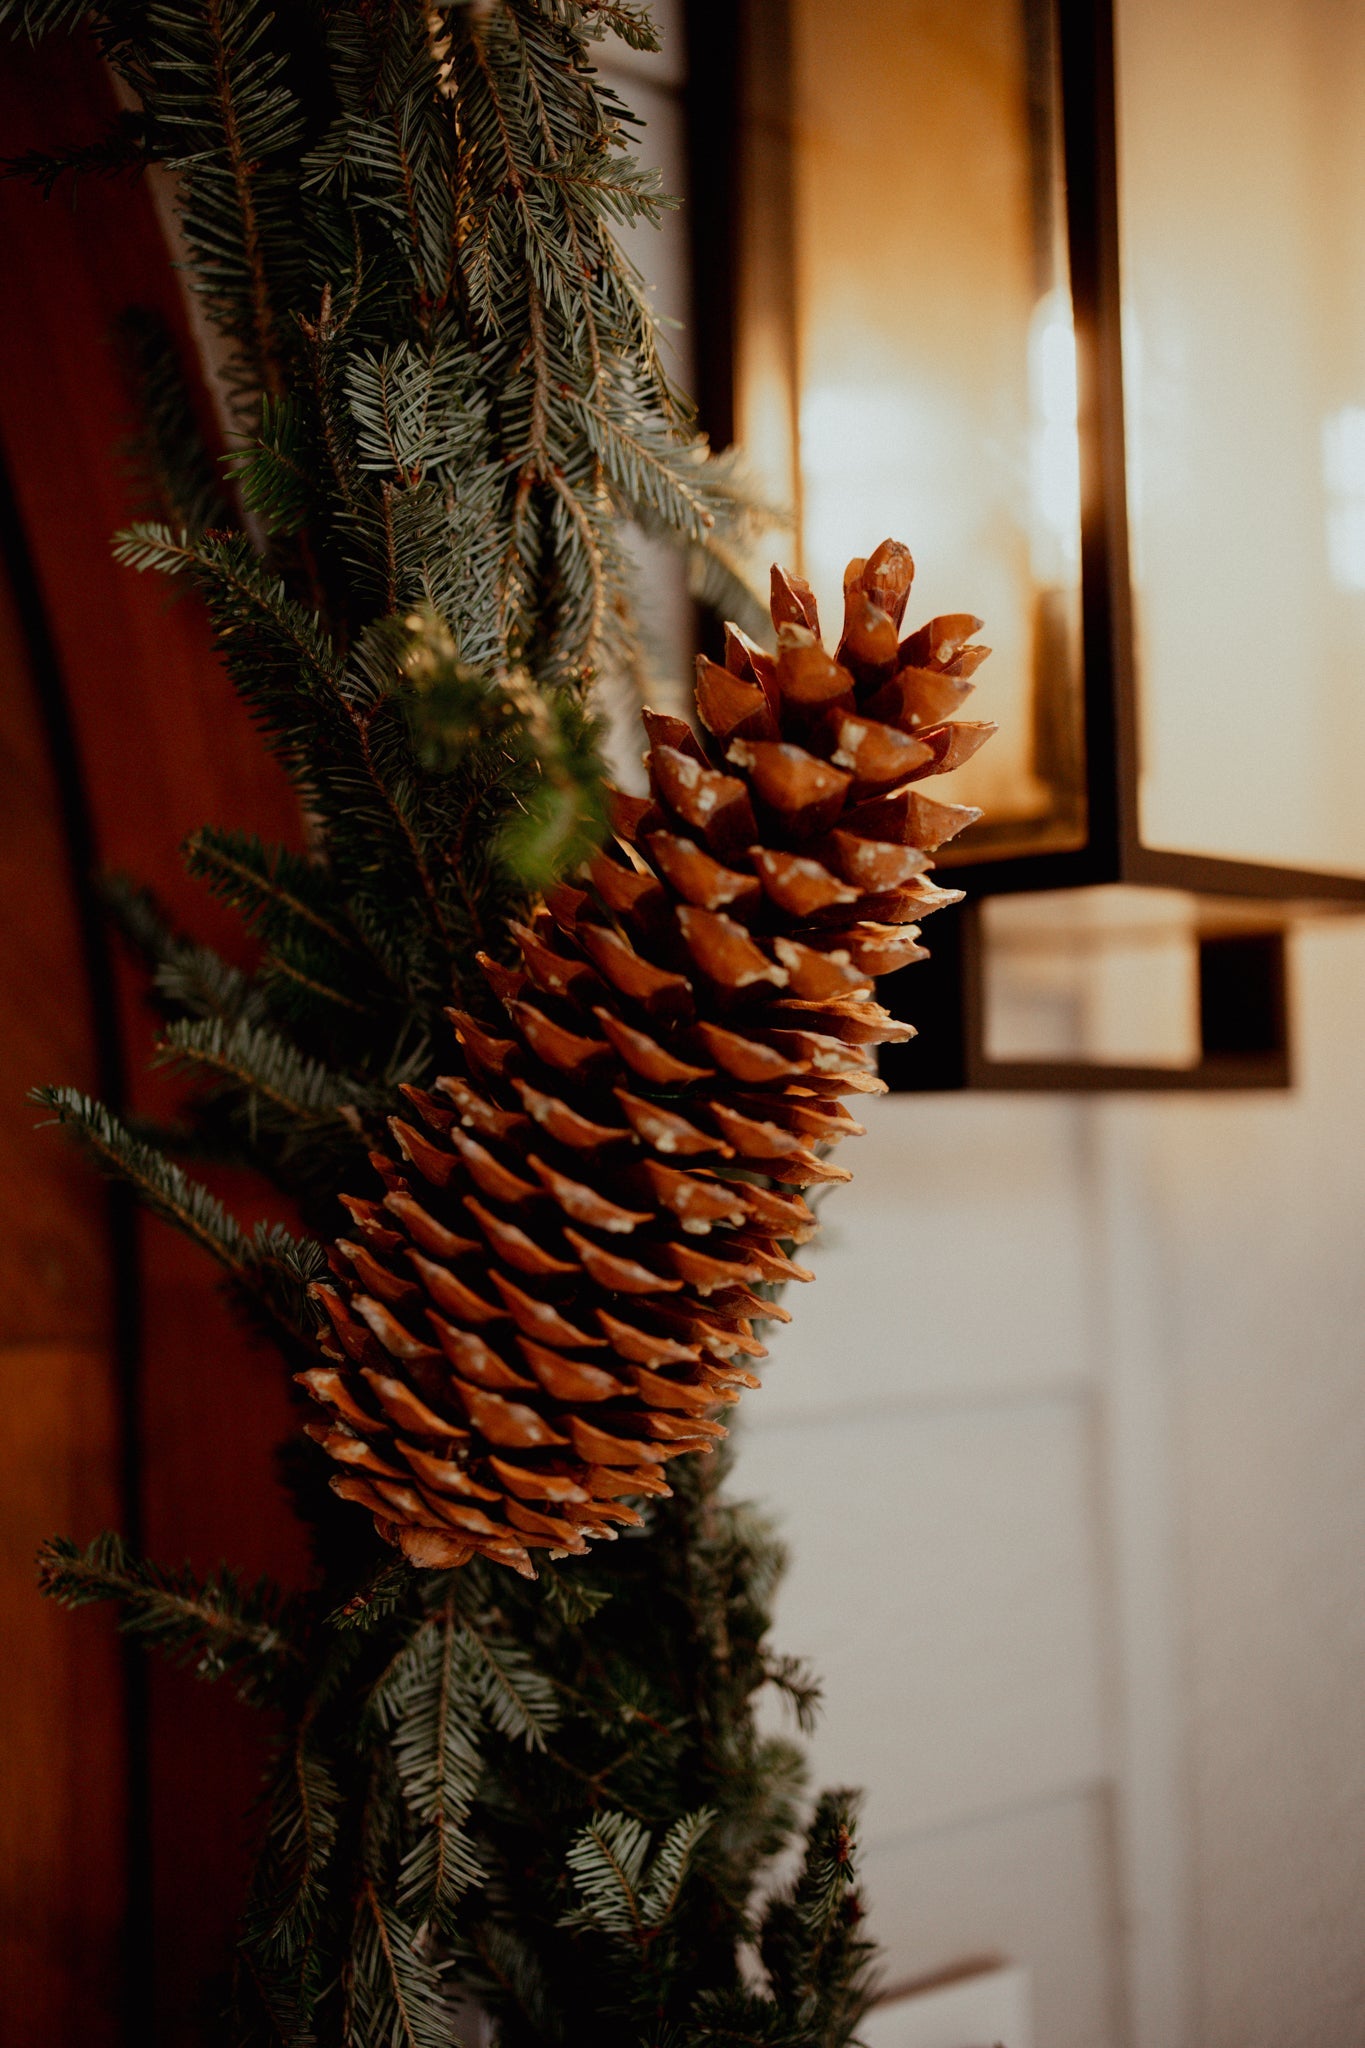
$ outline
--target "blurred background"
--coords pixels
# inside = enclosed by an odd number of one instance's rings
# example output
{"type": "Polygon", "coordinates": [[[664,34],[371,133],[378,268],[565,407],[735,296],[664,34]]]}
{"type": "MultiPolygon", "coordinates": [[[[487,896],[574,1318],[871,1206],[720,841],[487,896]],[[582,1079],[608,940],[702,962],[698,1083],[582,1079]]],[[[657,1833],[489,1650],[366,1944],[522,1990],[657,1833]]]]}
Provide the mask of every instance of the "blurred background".
{"type": "MultiPolygon", "coordinates": [[[[812,1255],[820,1284],[799,1297],[744,1421],[739,1485],[777,1512],[792,1549],[779,1647],[808,1656],[826,1680],[816,1780],[865,1786],[866,1878],[891,1986],[1001,1960],[1022,1966],[1036,2048],[1357,2048],[1365,2038],[1365,1262],[1364,1258],[1365,662],[1365,15],[1348,0],[859,0],[669,0],[661,56],[608,48],[611,80],[645,122],[641,151],[689,205],[634,246],[715,445],[740,444],[773,521],[766,548],[809,576],[834,626],[843,561],[894,533],[921,564],[910,612],[978,611],[994,650],[973,703],[1002,730],[946,792],[986,813],[951,853],[969,904],[928,926],[934,956],[893,993],[923,1034],[899,1056],[812,1255]]],[[[197,355],[168,247],[169,194],[88,180],[56,203],[0,185],[0,441],[5,570],[0,580],[0,1129],[6,1145],[0,1335],[6,1439],[0,1724],[0,2036],[32,2048],[117,2041],[129,1898],[155,1959],[157,2041],[186,2042],[239,1898],[259,1754],[234,1705],[177,1674],[124,1666],[103,1617],[63,1617],[36,1602],[30,1559],[43,1536],[119,1523],[161,1557],[300,1574],[307,1566],[270,1472],[289,1415],[270,1360],[249,1350],[187,1246],[136,1219],[31,1119],[23,1089],[68,1080],[164,1113],[139,1064],[152,1035],[87,886],[97,864],[145,877],[187,923],[230,950],[232,935],[177,866],[179,840],[204,819],[297,837],[288,799],[212,660],[202,619],[109,563],[107,536],[129,515],[127,312],[152,315],[197,355]]],[[[4,154],[99,122],[109,90],[96,64],[45,51],[0,69],[4,154]]],[[[638,542],[654,700],[680,706],[704,617],[673,558],[638,542]]]]}

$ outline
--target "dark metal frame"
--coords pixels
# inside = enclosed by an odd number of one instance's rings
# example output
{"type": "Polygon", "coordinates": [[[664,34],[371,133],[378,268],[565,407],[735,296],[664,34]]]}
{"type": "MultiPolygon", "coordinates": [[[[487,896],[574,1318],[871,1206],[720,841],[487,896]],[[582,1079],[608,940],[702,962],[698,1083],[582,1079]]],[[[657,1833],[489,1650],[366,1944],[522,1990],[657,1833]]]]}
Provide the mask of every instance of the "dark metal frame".
{"type": "Polygon", "coordinates": [[[1080,851],[971,865],[980,894],[1121,882],[1268,901],[1365,906],[1365,878],[1148,847],[1141,841],[1138,805],[1140,754],[1125,462],[1113,0],[1056,0],[1069,251],[1081,411],[1081,578],[1088,842],[1080,851]]]}
{"type": "Polygon", "coordinates": [[[950,856],[946,863],[971,872],[974,894],[985,895],[1123,883],[1268,902],[1365,907],[1365,877],[1149,847],[1141,839],[1139,808],[1140,732],[1130,561],[1125,446],[1113,0],[1054,0],[1059,66],[1070,285],[1077,350],[1081,471],[1081,599],[1085,788],[1088,827],[1085,845],[1073,850],[950,856]]]}
{"type": "MultiPolygon", "coordinates": [[[[1365,910],[1365,878],[1147,847],[1140,838],[1138,709],[1125,464],[1113,0],[1055,0],[1070,279],[1077,344],[1081,463],[1081,599],[1086,840],[1078,849],[993,854],[964,845],[946,860],[978,896],[1126,883],[1265,903],[1267,928],[1244,938],[1249,1001],[1275,1025],[1274,1040],[1235,1051],[1206,1042],[1203,1058],[1190,1069],[1102,1065],[1077,1060],[998,1062],[986,1056],[981,916],[970,904],[933,927],[934,960],[915,967],[902,999],[922,1030],[915,1046],[887,1053],[883,1068],[892,1087],[909,1089],[1093,1090],[1284,1088],[1291,1080],[1284,924],[1292,905],[1365,910]]],[[[688,0],[689,120],[693,167],[691,203],[696,321],[705,339],[701,422],[721,445],[733,430],[744,111],[749,97],[742,68],[758,48],[766,68],[786,62],[787,0],[688,0]]],[[[1201,986],[1218,979],[1219,939],[1201,940],[1201,986]]],[[[895,1010],[902,992],[895,976],[886,997],[895,1010]]]]}
{"type": "Polygon", "coordinates": [[[1293,1083],[1284,916],[1289,906],[1365,907],[1365,878],[1146,847],[1141,838],[1139,812],[1140,745],[1125,461],[1113,0],[1055,0],[1066,189],[1068,248],[1081,410],[1081,600],[1087,840],[1078,850],[961,863],[975,896],[1123,883],[1265,902],[1269,928],[1237,939],[1200,939],[1201,1058],[1184,1069],[1070,1060],[999,1061],[987,1055],[982,917],[976,904],[965,905],[949,929],[933,928],[934,955],[904,992],[917,1017],[930,1019],[918,1044],[884,1054],[884,1073],[893,1088],[920,1091],[969,1088],[1002,1091],[1152,1092],[1284,1089],[1293,1083]],[[1258,1043],[1228,1046],[1210,1026],[1234,997],[1263,1024],[1258,1043]]]}
{"type": "Polygon", "coordinates": [[[879,995],[893,1013],[914,1020],[918,1036],[907,1045],[882,1048],[879,1070],[893,1092],[943,1093],[963,1090],[1038,1093],[1207,1092],[1288,1088],[1293,1078],[1285,932],[1279,929],[1198,938],[1201,1054],[1192,1066],[1178,1067],[1072,1059],[997,1060],[986,1049],[985,947],[980,904],[969,901],[934,924],[931,957],[880,983],[879,995]],[[1228,1030],[1228,1017],[1239,1019],[1242,1029],[1228,1030]]]}

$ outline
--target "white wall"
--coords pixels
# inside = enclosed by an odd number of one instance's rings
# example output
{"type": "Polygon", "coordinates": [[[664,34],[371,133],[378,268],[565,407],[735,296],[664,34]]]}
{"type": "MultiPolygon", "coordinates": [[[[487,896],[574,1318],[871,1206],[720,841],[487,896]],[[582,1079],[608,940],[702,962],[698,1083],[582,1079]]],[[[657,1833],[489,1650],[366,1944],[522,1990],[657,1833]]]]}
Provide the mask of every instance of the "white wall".
{"type": "Polygon", "coordinates": [[[1118,2042],[1117,1901],[1110,1815],[1112,1763],[1105,1647],[1106,1569],[1098,1447],[1090,1111],[1068,1100],[982,1097],[874,1100],[865,1137],[843,1148],[857,1178],[825,1205],[826,1229],[808,1256],[818,1281],[788,1296],[795,1321],[774,1338],[763,1391],[748,1404],[739,1482],[779,1511],[793,1560],[779,1612],[780,1646],[810,1655],[826,1681],[826,1710],[812,1760],[818,1780],[866,1786],[864,1837],[874,1922],[894,1982],[996,1950],[1033,1965],[1039,2040],[1050,2048],[1104,2048],[1118,2042]]]}
{"type": "Polygon", "coordinates": [[[1365,1009],[1365,934],[1353,926],[1312,931],[1297,947],[1302,1084],[1293,1096],[1254,1103],[1217,1102],[1161,1119],[1158,1198],[1171,1332],[1190,1795],[1197,1941],[1196,2036],[1200,2048],[1357,2048],[1365,2038],[1365,1217],[1365,1080],[1358,1055],[1365,1009]]]}
{"type": "MultiPolygon", "coordinates": [[[[1038,2048],[1360,2048],[1365,2041],[1365,1340],[1365,1076],[1358,1050],[1365,1011],[1365,929],[1318,926],[1295,944],[1300,1083],[1289,1095],[1119,1098],[904,1097],[870,1105],[867,1136],[844,1150],[857,1179],[829,1201],[814,1287],[790,1290],[795,1324],[777,1335],[763,1393],[745,1401],[739,1487],[777,1510],[794,1554],[779,1613],[780,1647],[809,1655],[825,1675],[827,1705],[813,1760],[818,1781],[865,1785],[865,1872],[891,1983],[995,1951],[1032,1966],[1038,2048]]],[[[679,13],[666,5],[664,57],[641,60],[602,46],[622,95],[650,119],[644,148],[681,189],[679,13]]],[[[672,316],[686,305],[685,247],[676,217],[664,236],[636,235],[632,249],[672,316]]],[[[676,567],[653,558],[658,668],[666,683],[687,621],[676,567]]]]}
{"type": "Polygon", "coordinates": [[[995,1949],[1034,1966],[1038,2039],[1049,2048],[1358,2048],[1365,2035],[1365,1761],[1360,1701],[1365,1623],[1365,1401],[1361,1391],[1365,1082],[1355,1056],[1365,1004],[1365,932],[1318,926],[1296,946],[1301,1084],[1287,1096],[1100,1100],[901,1097],[872,1105],[868,1136],[844,1150],[858,1177],[830,1201],[813,1289],[799,1290],[747,1419],[741,1483],[779,1511],[795,1557],[780,1613],[781,1647],[812,1654],[828,1684],[815,1764],[820,1779],[867,1786],[867,1877],[893,1980],[995,1949]]]}

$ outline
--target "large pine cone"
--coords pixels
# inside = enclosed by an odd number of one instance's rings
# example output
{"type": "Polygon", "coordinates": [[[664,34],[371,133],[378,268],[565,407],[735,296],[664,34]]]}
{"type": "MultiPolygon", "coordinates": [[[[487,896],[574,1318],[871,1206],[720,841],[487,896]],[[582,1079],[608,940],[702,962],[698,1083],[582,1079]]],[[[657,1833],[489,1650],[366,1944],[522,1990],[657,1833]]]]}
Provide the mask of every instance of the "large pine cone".
{"type": "Polygon", "coordinates": [[[516,927],[520,966],[482,962],[488,986],[507,1011],[506,1037],[453,1009],[461,1070],[408,1094],[416,1119],[390,1121],[402,1163],[375,1153],[382,1199],[343,1198],[355,1229],[333,1249],[334,1285],[319,1285],[327,1362],[300,1376],[331,1416],[312,1431],[343,1469],[333,1487],[373,1512],[379,1532],[419,1565],[454,1566],[477,1552],[532,1576],[531,1549],[573,1553],[639,1517],[629,1499],[666,1493],[665,1464],[725,1434],[714,1414],[754,1381],[755,1321],[788,1315],[755,1289],[810,1276],[789,1254],[815,1227],[801,1189],[851,1177],[828,1153],[860,1128],[838,1098],[877,1091],[874,1045],[912,1034],[868,998],[874,977],[922,956],[916,920],[960,895],[926,881],[930,852],[979,814],[925,798],[915,785],[968,759],[994,727],[952,720],[987,649],[966,644],[978,619],[942,616],[896,643],[914,566],[906,548],[890,540],[846,573],[844,635],[833,659],[822,647],[810,588],[773,570],[774,658],[728,628],[725,665],[699,660],[696,705],[705,745],[681,719],[646,713],[652,798],[613,797],[615,839],[578,879],[554,889],[530,927],[516,927]]]}

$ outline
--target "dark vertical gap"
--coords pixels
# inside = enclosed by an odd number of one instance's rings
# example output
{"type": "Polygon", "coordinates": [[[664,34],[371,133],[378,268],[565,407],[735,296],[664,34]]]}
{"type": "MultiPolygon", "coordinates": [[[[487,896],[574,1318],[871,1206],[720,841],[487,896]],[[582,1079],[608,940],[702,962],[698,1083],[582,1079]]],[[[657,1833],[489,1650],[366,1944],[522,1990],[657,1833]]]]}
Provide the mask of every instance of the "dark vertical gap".
{"type": "Polygon", "coordinates": [[[1113,21],[1110,0],[1057,0],[1069,262],[1076,333],[1079,386],[1082,502],[1082,620],[1088,812],[1095,880],[1122,879],[1137,836],[1137,730],[1125,473],[1113,21]]]}
{"type": "MultiPolygon", "coordinates": [[[[113,1109],[121,1112],[126,1098],[126,1063],[108,926],[96,887],[97,857],[92,817],[63,675],[7,466],[0,453],[0,552],[10,579],[39,702],[71,874],[92,1023],[96,1094],[113,1109]]],[[[147,1670],[144,1650],[125,1638],[122,1657],[127,1768],[126,1911],[123,1946],[122,2031],[129,2048],[143,2048],[150,2024],[153,1951],[147,1670]]],[[[144,1537],[141,1419],[142,1306],[135,1201],[129,1188],[111,1181],[106,1191],[118,1436],[118,1495],[122,1534],[140,1552],[144,1537]]]]}
{"type": "Polygon", "coordinates": [[[739,161],[741,120],[740,63],[743,6],[736,0],[687,0],[685,15],[687,77],[684,96],[687,164],[695,398],[699,424],[717,450],[731,446],[735,437],[734,378],[739,161]]]}
{"type": "MultiPolygon", "coordinates": [[[[1031,764],[1034,773],[1050,792],[1051,825],[1082,845],[1089,826],[1086,814],[1085,714],[1078,591],[1068,584],[1034,587],[1031,624],[1031,764]]],[[[1068,282],[1058,51],[1054,0],[1020,0],[1020,42],[1023,66],[1023,96],[1028,147],[1028,193],[1032,289],[1035,305],[1068,282]]],[[[982,844],[989,844],[990,826],[978,834],[982,844]]]]}
{"type": "MultiPolygon", "coordinates": [[[[683,101],[687,171],[690,316],[693,345],[693,393],[699,427],[718,452],[732,446],[735,436],[736,275],[739,258],[738,199],[741,116],[740,62],[743,7],[740,0],[685,0],[686,77],[683,101]]],[[[723,622],[712,606],[693,604],[693,645],[715,661],[724,658],[723,622]]]]}
{"type": "Polygon", "coordinates": [[[1201,1039],[1204,1058],[1286,1056],[1288,1047],[1284,933],[1276,932],[1206,936],[1199,942],[1199,984],[1201,1039]]]}
{"type": "MultiPolygon", "coordinates": [[[[800,142],[796,131],[797,53],[792,0],[744,0],[739,58],[741,135],[735,213],[743,228],[736,275],[745,281],[738,319],[748,305],[763,301],[771,324],[783,330],[780,374],[786,387],[790,467],[785,481],[772,480],[792,522],[794,553],[789,566],[804,574],[804,514],[800,416],[802,383],[800,302],[798,288],[796,195],[800,142]]],[[[736,335],[737,360],[743,361],[736,335]]]]}
{"type": "Polygon", "coordinates": [[[974,1012],[975,977],[970,973],[969,952],[974,934],[969,925],[972,906],[964,903],[930,925],[926,934],[930,958],[911,964],[879,979],[876,997],[894,1017],[913,1022],[917,1036],[903,1044],[887,1043],[878,1049],[878,1073],[891,1092],[955,1092],[969,1085],[971,1077],[971,1045],[981,1026],[974,1012]]]}

